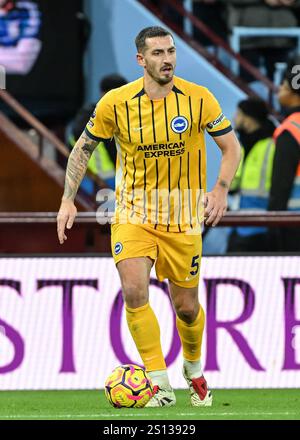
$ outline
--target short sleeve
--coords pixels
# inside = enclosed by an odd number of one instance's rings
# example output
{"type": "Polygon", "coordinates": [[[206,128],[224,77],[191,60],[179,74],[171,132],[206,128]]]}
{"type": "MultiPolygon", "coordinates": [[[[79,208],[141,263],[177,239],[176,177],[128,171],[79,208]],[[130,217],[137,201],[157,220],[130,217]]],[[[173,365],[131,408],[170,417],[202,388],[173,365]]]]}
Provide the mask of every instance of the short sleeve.
{"type": "Polygon", "coordinates": [[[111,139],[114,135],[116,128],[115,122],[113,105],[112,101],[111,92],[109,92],[103,96],[98,103],[87,124],[85,128],[86,134],[92,139],[98,141],[107,139],[111,139]]]}
{"type": "Polygon", "coordinates": [[[232,130],[231,124],[230,122],[223,113],[221,107],[219,103],[213,94],[206,88],[206,93],[204,97],[203,110],[203,121],[204,127],[211,136],[220,136],[226,134],[232,130]]]}

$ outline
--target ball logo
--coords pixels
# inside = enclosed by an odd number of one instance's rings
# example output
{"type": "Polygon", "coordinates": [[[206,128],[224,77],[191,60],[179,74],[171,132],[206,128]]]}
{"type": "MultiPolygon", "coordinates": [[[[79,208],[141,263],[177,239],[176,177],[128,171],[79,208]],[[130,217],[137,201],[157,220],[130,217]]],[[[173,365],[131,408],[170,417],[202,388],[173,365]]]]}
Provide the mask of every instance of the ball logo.
{"type": "Polygon", "coordinates": [[[114,251],[115,255],[116,255],[120,254],[123,248],[123,247],[122,243],[118,242],[115,244],[114,251]]]}
{"type": "Polygon", "coordinates": [[[173,118],[171,122],[171,128],[175,133],[179,133],[180,134],[186,131],[189,125],[188,120],[183,116],[178,116],[174,118],[173,118]]]}

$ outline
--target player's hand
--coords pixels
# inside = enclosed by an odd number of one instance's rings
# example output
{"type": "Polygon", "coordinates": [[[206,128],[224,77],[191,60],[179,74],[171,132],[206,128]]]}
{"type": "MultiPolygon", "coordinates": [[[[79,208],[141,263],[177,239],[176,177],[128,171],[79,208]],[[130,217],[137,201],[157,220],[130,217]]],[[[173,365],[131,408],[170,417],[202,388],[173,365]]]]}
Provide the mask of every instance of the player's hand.
{"type": "Polygon", "coordinates": [[[71,228],[73,224],[77,213],[77,209],[74,204],[72,200],[64,200],[63,198],[57,217],[57,231],[58,237],[60,244],[62,244],[67,240],[67,236],[65,234],[65,228],[70,229],[72,229],[71,228]]]}
{"type": "Polygon", "coordinates": [[[205,194],[204,199],[204,204],[205,208],[204,215],[206,225],[216,226],[225,213],[227,209],[227,198],[228,190],[220,186],[216,186],[212,191],[205,194]]]}

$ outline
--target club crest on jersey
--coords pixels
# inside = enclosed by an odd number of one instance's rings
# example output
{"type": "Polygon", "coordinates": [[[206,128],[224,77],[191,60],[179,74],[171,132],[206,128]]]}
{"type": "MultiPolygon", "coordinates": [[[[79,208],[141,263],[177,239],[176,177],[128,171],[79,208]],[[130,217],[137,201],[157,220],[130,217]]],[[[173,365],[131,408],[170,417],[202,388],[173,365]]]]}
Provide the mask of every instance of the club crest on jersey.
{"type": "Polygon", "coordinates": [[[176,133],[180,134],[186,131],[189,125],[189,123],[187,119],[183,116],[177,116],[173,118],[171,122],[171,129],[176,133]]]}
{"type": "Polygon", "coordinates": [[[123,247],[122,243],[118,242],[115,244],[114,251],[115,255],[116,255],[120,254],[123,249],[123,247]]]}

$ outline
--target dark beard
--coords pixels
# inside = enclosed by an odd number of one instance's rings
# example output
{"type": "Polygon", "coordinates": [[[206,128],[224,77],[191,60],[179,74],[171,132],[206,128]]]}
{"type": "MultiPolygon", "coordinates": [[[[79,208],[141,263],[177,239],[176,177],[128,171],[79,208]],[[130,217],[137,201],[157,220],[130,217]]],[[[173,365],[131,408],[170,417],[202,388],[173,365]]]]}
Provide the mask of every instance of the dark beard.
{"type": "Polygon", "coordinates": [[[155,80],[159,83],[157,84],[163,85],[167,84],[172,81],[173,77],[172,75],[172,77],[164,79],[160,79],[160,78],[157,80],[155,80]]]}
{"type": "Polygon", "coordinates": [[[160,85],[162,86],[167,84],[172,81],[173,77],[173,75],[169,78],[164,79],[158,78],[152,74],[153,73],[149,70],[147,70],[148,73],[151,77],[153,79],[160,85]]]}

